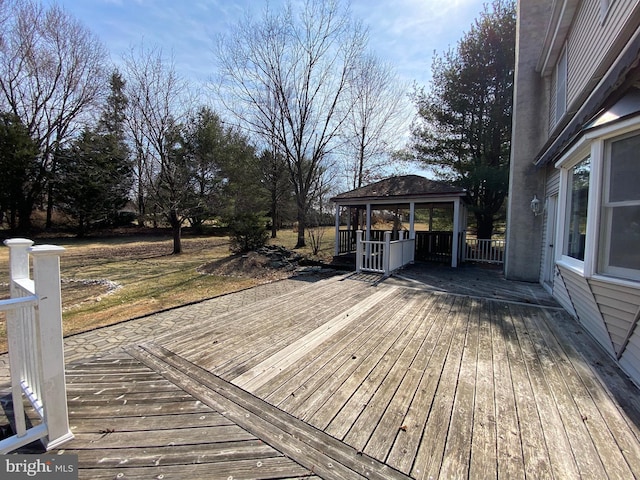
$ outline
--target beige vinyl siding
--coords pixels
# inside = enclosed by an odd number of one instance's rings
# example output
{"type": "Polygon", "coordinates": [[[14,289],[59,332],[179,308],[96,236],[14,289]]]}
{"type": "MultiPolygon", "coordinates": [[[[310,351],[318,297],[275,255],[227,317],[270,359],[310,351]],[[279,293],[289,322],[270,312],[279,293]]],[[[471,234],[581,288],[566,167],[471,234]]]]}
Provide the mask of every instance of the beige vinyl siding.
{"type": "Polygon", "coordinates": [[[614,345],[616,353],[620,353],[620,350],[624,342],[640,308],[640,286],[636,288],[609,283],[605,281],[597,279],[591,279],[589,282],[595,298],[614,345]]]}
{"type": "Polygon", "coordinates": [[[640,386],[640,328],[636,328],[633,335],[630,340],[628,345],[619,361],[620,366],[635,383],[640,386]]]}
{"type": "Polygon", "coordinates": [[[556,92],[557,84],[557,80],[554,69],[550,76],[550,80],[549,85],[550,85],[549,106],[548,115],[549,113],[548,124],[548,132],[551,132],[557,123],[556,118],[557,97],[556,92]]]}
{"type": "Polygon", "coordinates": [[[574,317],[578,316],[577,315],[574,309],[566,286],[563,278],[558,267],[556,265],[556,271],[554,276],[553,291],[553,296],[564,309],[574,317]]]}
{"type": "Polygon", "coordinates": [[[608,14],[604,23],[601,22],[600,8],[600,0],[584,0],[581,4],[569,34],[567,45],[568,50],[567,54],[568,58],[567,98],[568,110],[572,112],[576,107],[573,102],[581,99],[582,94],[591,90],[595,84],[608,68],[610,64],[614,59],[612,53],[608,53],[611,47],[627,22],[629,22],[633,10],[638,7],[639,0],[615,0],[610,7],[608,14]]]}
{"type": "Polygon", "coordinates": [[[574,271],[559,265],[560,271],[576,314],[579,321],[585,328],[604,348],[608,352],[613,356],[615,355],[609,334],[604,323],[597,304],[589,284],[586,279],[574,271]]]}
{"type": "Polygon", "coordinates": [[[549,170],[547,174],[546,183],[546,196],[550,196],[554,195],[559,194],[560,180],[560,170],[549,166],[549,170]]]}

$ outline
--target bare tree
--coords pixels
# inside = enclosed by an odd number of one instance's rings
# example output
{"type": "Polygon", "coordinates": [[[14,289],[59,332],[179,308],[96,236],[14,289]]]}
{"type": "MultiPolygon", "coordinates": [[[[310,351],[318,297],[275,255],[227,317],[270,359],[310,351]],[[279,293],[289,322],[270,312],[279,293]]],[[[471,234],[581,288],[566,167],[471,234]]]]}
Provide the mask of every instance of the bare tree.
{"type": "Polygon", "coordinates": [[[296,197],[298,229],[297,248],[305,246],[306,215],[309,208],[309,193],[321,172],[323,162],[332,149],[348,115],[350,104],[348,92],[350,73],[356,66],[366,44],[366,33],[359,24],[353,22],[348,9],[343,8],[337,0],[306,0],[297,11],[290,3],[282,11],[274,11],[266,7],[259,19],[255,21],[248,17],[237,25],[229,36],[221,38],[217,51],[222,99],[243,124],[262,137],[266,144],[277,143],[279,152],[285,157],[296,197]]]}
{"type": "Polygon", "coordinates": [[[403,130],[408,131],[409,108],[405,86],[398,78],[390,64],[379,62],[375,56],[369,54],[363,56],[354,70],[350,84],[350,94],[352,95],[353,107],[347,120],[348,127],[345,131],[346,167],[352,188],[359,188],[365,183],[378,179],[376,177],[390,161],[392,151],[399,148],[398,140],[402,138],[403,130]]]}
{"type": "MultiPolygon", "coordinates": [[[[27,231],[30,227],[30,217],[35,203],[50,185],[48,181],[55,172],[57,158],[56,153],[83,125],[84,117],[99,105],[107,86],[105,71],[107,53],[101,42],[84,26],[55,4],[46,8],[32,0],[4,0],[0,6],[0,19],[2,26],[0,37],[0,109],[10,112],[20,119],[38,146],[40,164],[25,194],[24,208],[19,214],[19,228],[27,231]]],[[[50,200],[48,212],[48,223],[50,223],[52,204],[50,200]]]]}
{"type": "Polygon", "coordinates": [[[124,58],[124,74],[127,80],[126,93],[129,102],[128,123],[134,146],[134,164],[136,179],[135,187],[139,213],[144,214],[146,201],[151,200],[157,213],[163,215],[172,227],[173,237],[173,254],[181,253],[181,228],[189,213],[185,211],[186,193],[184,182],[189,181],[189,176],[185,174],[182,156],[177,148],[180,120],[188,110],[184,104],[187,85],[176,73],[173,60],[165,58],[161,49],[155,47],[147,48],[142,44],[137,48],[132,48],[124,58]]]}

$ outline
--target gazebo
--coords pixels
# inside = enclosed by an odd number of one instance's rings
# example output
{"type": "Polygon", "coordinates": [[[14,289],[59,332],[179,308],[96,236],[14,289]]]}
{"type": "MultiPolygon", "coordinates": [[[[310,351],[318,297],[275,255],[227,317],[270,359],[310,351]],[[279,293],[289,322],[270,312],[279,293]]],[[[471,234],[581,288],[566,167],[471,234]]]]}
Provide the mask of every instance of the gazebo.
{"type": "Polygon", "coordinates": [[[359,247],[357,239],[359,234],[362,243],[361,252],[356,255],[356,260],[367,259],[374,254],[382,257],[385,241],[389,252],[389,242],[407,242],[411,249],[410,255],[405,254],[403,264],[419,260],[445,262],[456,268],[461,258],[460,246],[464,241],[466,231],[467,215],[465,200],[466,194],[465,190],[447,183],[428,179],[417,174],[391,177],[335,196],[331,200],[335,205],[335,257],[351,255],[357,252],[359,247]]]}

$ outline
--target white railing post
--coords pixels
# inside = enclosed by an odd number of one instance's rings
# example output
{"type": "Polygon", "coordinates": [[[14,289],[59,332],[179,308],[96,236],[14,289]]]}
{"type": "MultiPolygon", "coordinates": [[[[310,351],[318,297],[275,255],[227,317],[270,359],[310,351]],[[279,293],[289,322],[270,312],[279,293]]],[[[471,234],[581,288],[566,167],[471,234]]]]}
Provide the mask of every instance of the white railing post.
{"type": "MultiPolygon", "coordinates": [[[[11,309],[6,312],[6,325],[10,371],[12,383],[12,399],[14,407],[14,418],[17,436],[23,436],[26,431],[26,425],[23,407],[21,380],[26,373],[22,359],[27,355],[24,343],[27,337],[26,331],[27,327],[21,319],[22,311],[11,309]]],[[[9,272],[10,294],[12,299],[23,296],[16,283],[17,280],[29,279],[29,248],[33,245],[33,241],[21,238],[7,239],[4,244],[9,248],[9,272]]]]}
{"type": "MultiPolygon", "coordinates": [[[[6,239],[5,244],[9,249],[9,276],[11,280],[13,280],[29,278],[29,248],[35,243],[31,240],[22,238],[6,239]]],[[[15,287],[11,284],[10,289],[12,289],[12,296],[15,291],[15,287]]]]}
{"type": "Polygon", "coordinates": [[[74,437],[69,429],[64,364],[64,350],[61,310],[60,268],[59,258],[64,249],[58,246],[44,245],[29,248],[30,252],[33,258],[33,264],[35,292],[38,298],[37,317],[38,326],[40,331],[40,345],[34,346],[40,350],[43,371],[42,402],[44,406],[44,418],[48,431],[47,449],[55,448],[62,443],[74,437]]]}
{"type": "Polygon", "coordinates": [[[390,270],[391,246],[391,231],[384,231],[384,246],[382,252],[383,257],[382,262],[383,260],[382,268],[384,271],[384,275],[387,276],[391,273],[390,270]]]}
{"type": "Polygon", "coordinates": [[[356,233],[356,273],[360,273],[362,271],[363,253],[362,234],[362,230],[357,230],[356,233]]]}

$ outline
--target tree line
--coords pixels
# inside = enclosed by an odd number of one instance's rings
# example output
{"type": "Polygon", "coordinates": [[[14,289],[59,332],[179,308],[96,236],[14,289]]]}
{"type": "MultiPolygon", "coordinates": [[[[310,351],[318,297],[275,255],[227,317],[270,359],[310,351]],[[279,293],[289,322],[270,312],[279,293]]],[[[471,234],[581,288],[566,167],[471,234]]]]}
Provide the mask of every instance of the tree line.
{"type": "MultiPolygon", "coordinates": [[[[402,158],[414,158],[431,165],[444,158],[436,170],[454,182],[467,181],[475,174],[459,170],[489,161],[504,168],[505,127],[494,127],[467,136],[450,133],[510,114],[508,101],[498,105],[491,119],[483,108],[476,116],[458,111],[469,106],[453,95],[455,81],[474,92],[483,86],[462,83],[463,77],[447,79],[460,68],[463,52],[486,48],[488,44],[471,40],[486,33],[484,24],[494,31],[492,48],[500,50],[510,37],[508,20],[500,31],[492,14],[514,15],[498,0],[491,15],[488,10],[459,48],[435,63],[432,91],[417,90],[412,99],[420,114],[413,128],[413,145],[400,155],[397,141],[408,127],[407,90],[390,65],[377,59],[368,49],[368,31],[339,0],[310,0],[278,9],[264,8],[257,17],[247,16],[218,39],[212,70],[215,75],[215,104],[224,106],[226,120],[211,105],[192,98],[195,88],[179,75],[171,58],[158,47],[141,44],[130,49],[115,69],[100,39],[58,5],[45,6],[35,0],[0,0],[0,221],[14,232],[30,232],[34,211],[46,212],[46,227],[51,228],[56,210],[72,218],[78,235],[84,235],[97,225],[114,225],[133,216],[139,225],[171,225],[175,253],[180,252],[181,228],[186,224],[197,229],[210,222],[258,213],[271,216],[272,236],[283,219],[295,219],[298,226],[298,248],[305,245],[306,226],[320,212],[332,188],[357,188],[397,169],[402,158]]],[[[470,78],[484,75],[481,61],[493,68],[492,79],[504,74],[492,58],[473,58],[475,71],[470,78]]],[[[499,91],[491,81],[486,82],[493,94],[465,99],[489,104],[508,95],[508,88],[499,91]]],[[[491,200],[492,181],[485,179],[480,193],[469,187],[470,199],[477,198],[479,213],[485,198],[491,200]]],[[[505,72],[513,67],[507,50],[505,72]]],[[[500,191],[493,204],[502,202],[500,191]]]]}

